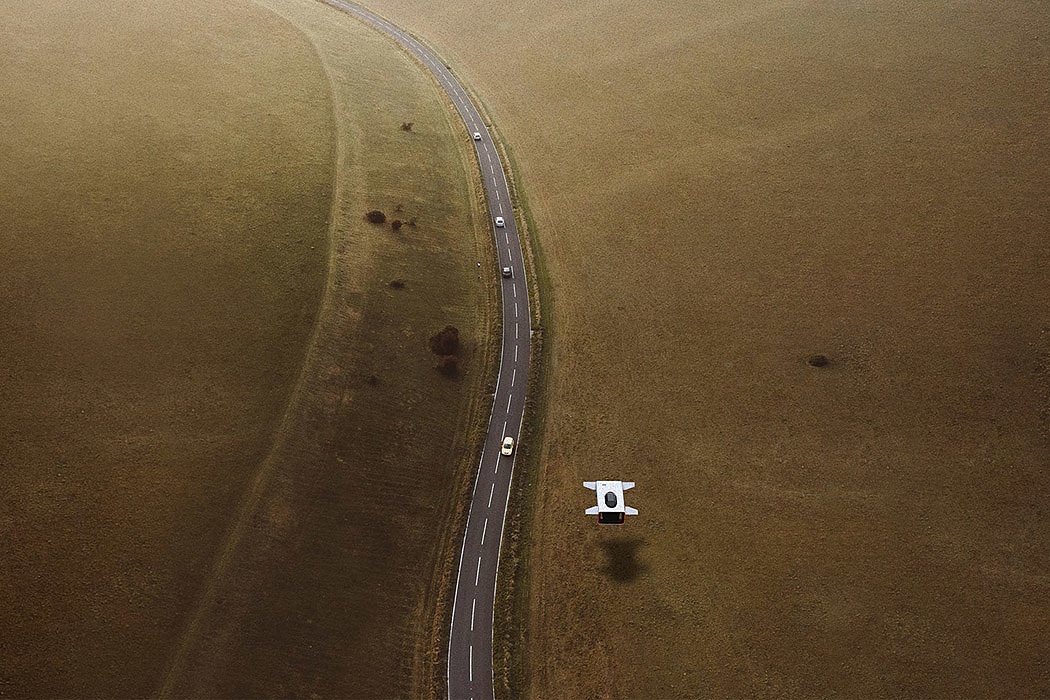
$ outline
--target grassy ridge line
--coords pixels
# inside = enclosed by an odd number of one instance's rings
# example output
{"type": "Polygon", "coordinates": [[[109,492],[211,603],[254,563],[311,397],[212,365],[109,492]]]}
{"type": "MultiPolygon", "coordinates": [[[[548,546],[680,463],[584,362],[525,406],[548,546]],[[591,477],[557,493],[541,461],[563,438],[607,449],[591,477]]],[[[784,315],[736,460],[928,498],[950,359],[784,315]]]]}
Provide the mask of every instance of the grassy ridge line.
{"type": "MultiPolygon", "coordinates": [[[[301,366],[266,455],[251,480],[249,488],[209,572],[207,582],[191,620],[177,642],[158,694],[161,698],[170,697],[193,642],[198,635],[204,617],[214,607],[217,588],[233,553],[243,536],[251,517],[257,509],[261,498],[273,474],[283,441],[287,438],[290,422],[299,412],[295,409],[302,404],[307,369],[311,366],[326,308],[331,304],[334,282],[332,273],[336,248],[334,241],[340,203],[338,195],[339,179],[336,174],[344,153],[344,146],[340,138],[335,138],[332,166],[331,201],[329,209],[329,223],[326,239],[327,248],[324,290],[320,299],[301,366]]],[[[262,4],[252,0],[252,5],[278,19],[304,38],[328,82],[331,128],[335,133],[338,117],[336,109],[334,80],[314,41],[290,20],[262,4]]]]}
{"type": "MultiPolygon", "coordinates": [[[[465,444],[469,445],[455,471],[466,476],[457,487],[450,520],[442,524],[441,529],[446,536],[440,539],[450,545],[435,555],[432,575],[415,617],[418,622],[417,649],[412,660],[412,678],[413,696],[444,698],[447,658],[447,630],[451,624],[452,608],[450,602],[454,590],[459,551],[467,524],[468,510],[491,417],[495,383],[499,367],[499,343],[503,332],[497,279],[487,272],[498,267],[495,240],[488,223],[488,205],[480,170],[469,133],[454,104],[435,74],[409,50],[384,30],[350,13],[342,12],[384,38],[421,69],[435,87],[445,108],[445,117],[451,129],[462,134],[456,141],[465,171],[469,173],[473,204],[471,211],[474,235],[485,253],[481,276],[486,281],[486,303],[489,312],[486,317],[486,329],[489,340],[484,346],[483,371],[485,391],[475,396],[466,431],[465,444]],[[427,623],[440,619],[441,625],[427,623]]],[[[321,4],[341,12],[339,7],[317,0],[321,4]]]]}
{"type": "Polygon", "coordinates": [[[504,526],[504,545],[499,566],[495,606],[493,637],[494,692],[499,699],[526,697],[530,688],[528,677],[529,568],[531,544],[528,527],[535,515],[537,489],[543,465],[547,417],[551,351],[555,337],[554,314],[550,313],[553,293],[543,248],[525,189],[518,186],[521,176],[512,148],[491,116],[488,106],[470,84],[461,79],[459,71],[425,40],[409,32],[453,72],[479,111],[501,155],[528,267],[533,284],[528,286],[532,319],[530,385],[527,395],[514,478],[504,526]],[[548,320],[545,327],[540,319],[545,315],[548,320]]]}
{"type": "MultiPolygon", "coordinates": [[[[532,331],[530,376],[514,478],[517,488],[513,484],[504,525],[504,546],[497,576],[502,585],[497,585],[493,635],[493,657],[494,691],[498,698],[525,697],[529,688],[526,634],[529,615],[529,553],[531,545],[526,524],[532,521],[536,504],[536,489],[542,469],[547,412],[551,346],[555,336],[553,314],[547,312],[548,326],[543,326],[541,309],[550,309],[553,293],[540,239],[532,232],[539,231],[523,188],[518,187],[521,175],[512,151],[492,117],[486,104],[449,61],[424,38],[402,29],[429,50],[452,71],[480,113],[500,152],[530,276],[534,283],[529,286],[532,331]]],[[[431,684],[427,689],[431,697],[443,697],[439,687],[431,684]]],[[[450,606],[443,616],[443,630],[452,622],[450,606]]],[[[458,534],[460,540],[467,521],[464,512],[458,534]]],[[[455,109],[442,88],[442,93],[449,109],[455,109]]],[[[370,12],[397,26],[380,13],[370,8],[370,12]]],[[[406,54],[422,65],[408,50],[398,44],[406,54]]],[[[440,87],[437,77],[427,68],[427,72],[440,87]]]]}

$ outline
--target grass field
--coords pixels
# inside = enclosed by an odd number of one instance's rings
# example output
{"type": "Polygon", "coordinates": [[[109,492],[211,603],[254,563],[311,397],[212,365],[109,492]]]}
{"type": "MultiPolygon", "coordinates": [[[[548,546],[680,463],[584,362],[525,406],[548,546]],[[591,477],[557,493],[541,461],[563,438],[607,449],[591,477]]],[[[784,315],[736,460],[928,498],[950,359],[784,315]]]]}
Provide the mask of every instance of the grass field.
{"type": "Polygon", "coordinates": [[[3,565],[0,575],[0,693],[17,696],[143,696],[152,691],[183,616],[190,607],[228,516],[256,463],[264,456],[301,364],[322,291],[334,145],[327,82],[309,43],[289,27],[249,4],[103,2],[71,7],[66,3],[6,4],[0,11],[0,219],[5,261],[0,274],[0,323],[5,369],[0,385],[0,523],[3,565]]]}
{"type": "Polygon", "coordinates": [[[1048,92],[1050,9],[1042,2],[808,2],[532,3],[509,9],[505,3],[372,0],[368,5],[430,40],[481,95],[513,148],[551,282],[551,384],[531,557],[527,668],[517,673],[535,697],[851,696],[856,697],[1033,697],[1050,693],[1050,444],[1050,308],[1050,145],[1048,92]],[[579,482],[614,476],[638,481],[632,502],[643,514],[621,530],[599,530],[581,514],[592,495],[579,482]],[[817,353],[831,359],[823,369],[806,364],[817,353]]]}
{"type": "Polygon", "coordinates": [[[49,1],[0,7],[0,235],[6,255],[0,274],[0,330],[5,356],[0,388],[0,556],[0,695],[36,697],[187,695],[416,695],[435,683],[443,594],[473,456],[463,446],[485,413],[483,388],[492,360],[484,355],[495,282],[478,279],[475,260],[487,260],[487,231],[461,128],[453,128],[436,86],[390,42],[314,2],[134,3],[115,0],[76,6],[49,1]],[[453,381],[437,375],[425,339],[450,322],[461,329],[463,373],[453,381]],[[415,224],[396,233],[361,219],[373,207],[415,224]]]}

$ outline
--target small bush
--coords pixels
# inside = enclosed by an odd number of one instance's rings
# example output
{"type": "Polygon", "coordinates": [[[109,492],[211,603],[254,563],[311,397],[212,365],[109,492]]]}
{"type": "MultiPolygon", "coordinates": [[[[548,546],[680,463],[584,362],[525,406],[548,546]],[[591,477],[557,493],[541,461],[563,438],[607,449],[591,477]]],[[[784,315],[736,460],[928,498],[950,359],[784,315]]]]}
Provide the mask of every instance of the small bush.
{"type": "Polygon", "coordinates": [[[402,131],[411,131],[414,123],[412,122],[402,122],[401,127],[400,127],[402,131]]]}
{"type": "Polygon", "coordinates": [[[453,377],[457,376],[459,371],[458,366],[458,358],[454,355],[446,355],[441,358],[435,368],[442,374],[449,377],[453,377]]]}
{"type": "Polygon", "coordinates": [[[372,210],[366,213],[365,218],[367,221],[373,224],[382,224],[386,222],[386,216],[381,210],[372,210]]]}
{"type": "Polygon", "coordinates": [[[400,219],[396,219],[391,222],[392,231],[396,232],[402,227],[403,223],[400,219]]]}
{"type": "Polygon", "coordinates": [[[807,361],[810,366],[820,368],[828,366],[830,362],[829,358],[826,356],[821,354],[810,356],[810,358],[807,361]]]}
{"type": "Polygon", "coordinates": [[[430,337],[428,344],[431,350],[435,355],[446,356],[453,355],[458,352],[459,344],[458,329],[453,326],[449,325],[439,332],[430,337]]]}
{"type": "Polygon", "coordinates": [[[389,287],[396,289],[403,289],[405,286],[405,281],[402,279],[395,279],[389,282],[389,287]]]}
{"type": "Polygon", "coordinates": [[[368,383],[373,386],[377,385],[378,383],[378,378],[375,374],[371,374],[368,379],[368,383]]]}

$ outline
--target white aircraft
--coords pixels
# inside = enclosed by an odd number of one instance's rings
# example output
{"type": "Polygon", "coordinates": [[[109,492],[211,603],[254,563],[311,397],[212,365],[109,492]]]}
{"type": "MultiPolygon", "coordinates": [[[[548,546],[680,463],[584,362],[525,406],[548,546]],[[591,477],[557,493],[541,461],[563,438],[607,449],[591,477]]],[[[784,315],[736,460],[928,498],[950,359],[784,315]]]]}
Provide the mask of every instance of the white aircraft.
{"type": "Polygon", "coordinates": [[[584,487],[596,491],[597,505],[586,509],[586,515],[597,515],[599,524],[621,524],[625,522],[625,515],[638,515],[638,511],[634,508],[625,506],[623,492],[634,487],[635,482],[611,481],[599,481],[595,482],[583,482],[584,487]]]}

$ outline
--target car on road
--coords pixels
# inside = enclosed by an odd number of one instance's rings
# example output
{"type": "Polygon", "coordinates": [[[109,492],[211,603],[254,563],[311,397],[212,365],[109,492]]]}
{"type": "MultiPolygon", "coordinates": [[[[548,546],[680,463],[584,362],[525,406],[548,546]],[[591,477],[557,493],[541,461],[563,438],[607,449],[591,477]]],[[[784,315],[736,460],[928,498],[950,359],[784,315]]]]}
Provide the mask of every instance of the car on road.
{"type": "Polygon", "coordinates": [[[496,227],[501,228],[505,226],[505,222],[503,217],[499,216],[498,215],[495,219],[495,223],[496,227]]]}
{"type": "Polygon", "coordinates": [[[473,135],[473,140],[476,141],[480,141],[482,140],[482,136],[480,132],[474,132],[473,135]]]}
{"type": "Polygon", "coordinates": [[[502,269],[502,276],[505,278],[512,278],[512,268],[508,266],[504,266],[502,269]]]}
{"type": "Polygon", "coordinates": [[[504,440],[502,444],[501,453],[506,456],[512,455],[514,451],[514,441],[513,437],[507,436],[504,440]]]}

